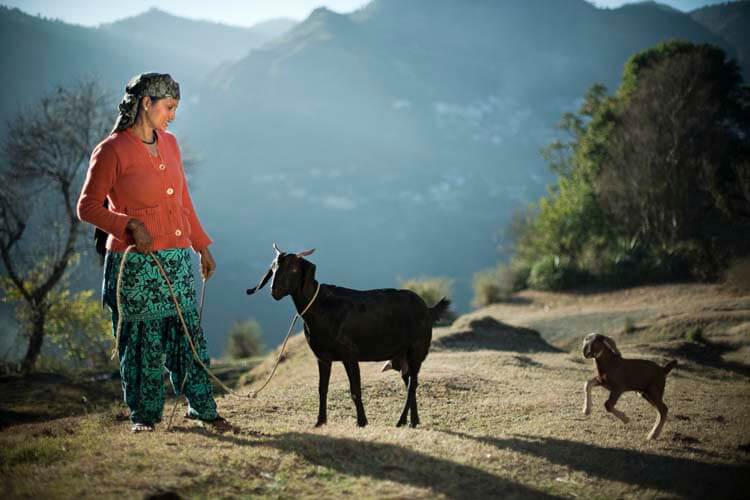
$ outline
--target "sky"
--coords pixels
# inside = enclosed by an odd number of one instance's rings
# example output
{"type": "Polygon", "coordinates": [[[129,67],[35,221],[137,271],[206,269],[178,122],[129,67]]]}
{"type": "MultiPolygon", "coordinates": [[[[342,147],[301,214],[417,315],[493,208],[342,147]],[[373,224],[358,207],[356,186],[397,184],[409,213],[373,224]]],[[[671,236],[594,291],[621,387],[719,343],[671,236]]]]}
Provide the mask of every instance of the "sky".
{"type": "MultiPolygon", "coordinates": [[[[209,2],[202,0],[152,0],[130,0],[126,1],[96,0],[0,0],[0,4],[19,8],[25,12],[33,15],[40,14],[44,17],[59,19],[69,23],[91,26],[114,21],[142,13],[155,6],[162,10],[183,17],[209,20],[239,26],[251,26],[262,21],[278,17],[287,17],[303,21],[315,7],[324,6],[336,12],[350,12],[368,3],[370,0],[213,0],[209,2]]],[[[661,0],[661,2],[686,11],[708,4],[721,3],[726,0],[661,0]]],[[[594,4],[601,7],[617,7],[628,2],[621,0],[592,0],[594,4]]],[[[500,1],[524,1],[522,0],[496,0],[500,1]]]]}

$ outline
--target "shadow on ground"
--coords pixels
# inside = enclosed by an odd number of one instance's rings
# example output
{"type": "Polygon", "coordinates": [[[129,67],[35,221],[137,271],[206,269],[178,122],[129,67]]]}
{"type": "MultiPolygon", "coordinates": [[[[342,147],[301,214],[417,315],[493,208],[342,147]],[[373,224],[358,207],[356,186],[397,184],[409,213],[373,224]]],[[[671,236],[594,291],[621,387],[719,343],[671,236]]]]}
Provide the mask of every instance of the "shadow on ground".
{"type": "MultiPolygon", "coordinates": [[[[730,371],[737,374],[745,376],[750,376],[750,365],[727,360],[723,359],[723,355],[737,350],[739,346],[726,342],[717,342],[705,341],[701,342],[677,341],[663,346],[659,345],[650,347],[650,350],[655,351],[665,356],[685,359],[702,367],[707,366],[712,368],[730,371]]],[[[679,367],[694,371],[701,371],[694,369],[688,365],[677,366],[679,367]]]]}
{"type": "Polygon", "coordinates": [[[604,480],[623,482],[634,486],[654,488],[687,498],[745,498],[750,488],[750,464],[719,464],[626,449],[600,447],[591,444],[548,437],[517,436],[505,439],[486,436],[477,436],[451,431],[443,431],[448,434],[488,444],[500,449],[508,449],[542,458],[550,462],[566,466],[604,480]]]}
{"type": "Polygon", "coordinates": [[[560,350],[546,342],[537,331],[526,328],[509,325],[488,316],[484,317],[458,320],[451,326],[449,331],[433,338],[432,348],[436,350],[446,349],[467,351],[480,350],[488,350],[511,351],[521,353],[544,352],[560,352],[560,350]]]}
{"type": "Polygon", "coordinates": [[[214,434],[198,428],[178,428],[177,431],[197,433],[240,446],[269,446],[300,457],[308,463],[332,469],[341,474],[352,477],[364,476],[372,479],[395,482],[407,486],[429,489],[435,494],[458,499],[497,498],[558,498],[471,466],[431,456],[394,444],[378,443],[314,434],[293,432],[272,436],[264,436],[257,441],[227,434],[214,434]]]}

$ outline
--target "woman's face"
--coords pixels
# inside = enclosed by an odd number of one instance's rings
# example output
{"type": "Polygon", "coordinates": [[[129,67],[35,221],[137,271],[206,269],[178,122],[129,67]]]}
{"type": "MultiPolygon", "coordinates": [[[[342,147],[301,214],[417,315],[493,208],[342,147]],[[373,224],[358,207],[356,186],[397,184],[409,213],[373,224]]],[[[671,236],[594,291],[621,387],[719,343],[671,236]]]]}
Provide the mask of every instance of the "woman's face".
{"type": "Polygon", "coordinates": [[[172,98],[164,98],[153,101],[148,97],[144,97],[143,104],[146,118],[150,126],[161,131],[165,131],[170,122],[174,120],[177,108],[179,104],[179,100],[172,98]]]}

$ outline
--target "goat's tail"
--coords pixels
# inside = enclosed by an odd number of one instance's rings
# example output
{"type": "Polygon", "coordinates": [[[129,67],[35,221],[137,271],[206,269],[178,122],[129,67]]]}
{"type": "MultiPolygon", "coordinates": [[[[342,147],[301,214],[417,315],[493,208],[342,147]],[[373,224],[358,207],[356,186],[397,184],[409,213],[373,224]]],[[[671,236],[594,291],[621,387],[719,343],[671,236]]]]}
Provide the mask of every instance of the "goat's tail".
{"type": "Polygon", "coordinates": [[[437,322],[447,311],[451,303],[447,298],[442,298],[439,302],[429,309],[431,319],[433,323],[437,322]]]}
{"type": "Polygon", "coordinates": [[[663,371],[666,376],[671,370],[677,366],[677,360],[673,360],[669,362],[663,367],[663,371]]]}

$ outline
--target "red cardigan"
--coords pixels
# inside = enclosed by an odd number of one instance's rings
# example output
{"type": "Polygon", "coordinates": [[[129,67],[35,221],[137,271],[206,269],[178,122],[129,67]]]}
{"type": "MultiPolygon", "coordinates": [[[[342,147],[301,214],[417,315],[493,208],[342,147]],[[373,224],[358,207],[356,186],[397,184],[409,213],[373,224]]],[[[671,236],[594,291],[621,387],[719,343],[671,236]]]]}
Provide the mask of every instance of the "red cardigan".
{"type": "Polygon", "coordinates": [[[202,227],[196,214],[187,188],[179,149],[175,136],[168,132],[157,131],[159,156],[152,158],[148,149],[130,129],[112,134],[94,149],[77,207],[79,219],[95,225],[109,234],[106,247],[109,251],[122,252],[135,241],[125,229],[127,222],[133,217],[144,223],[152,238],[154,251],[170,248],[186,248],[191,246],[196,250],[202,250],[212,242],[202,227]],[[109,199],[109,208],[103,208],[104,199],[109,199]]]}

